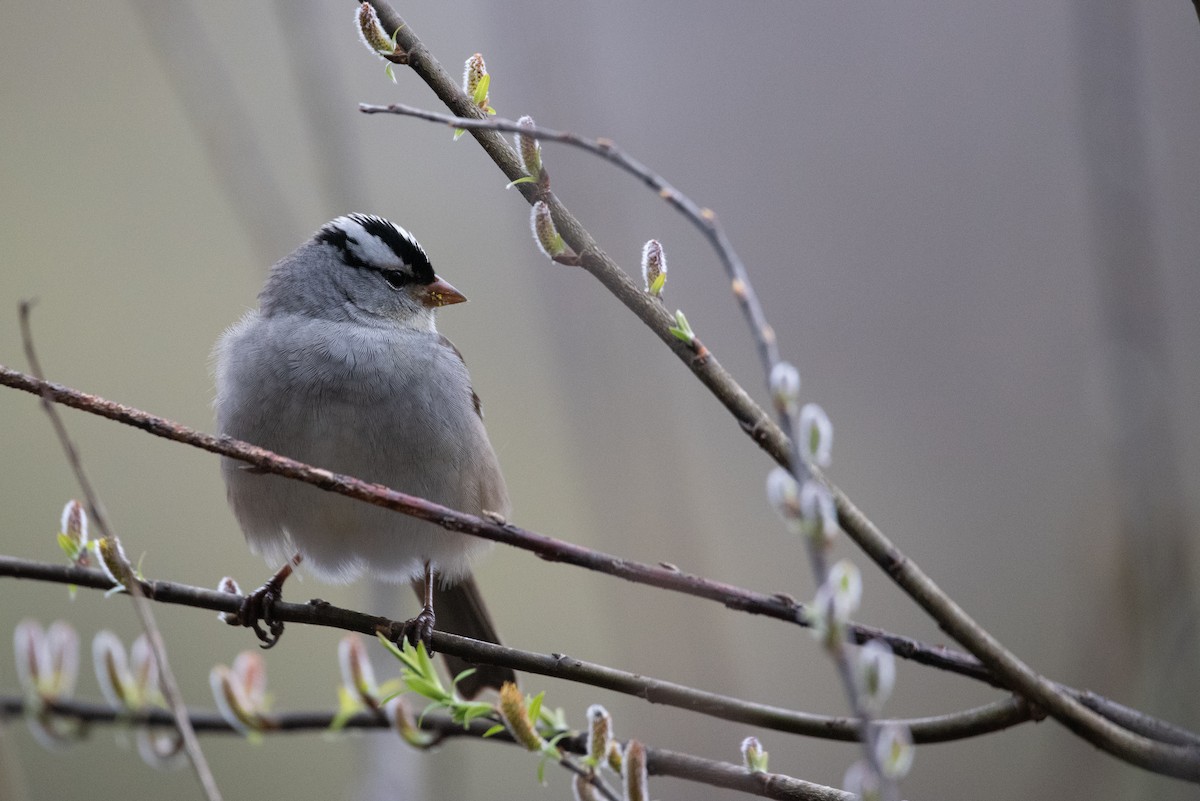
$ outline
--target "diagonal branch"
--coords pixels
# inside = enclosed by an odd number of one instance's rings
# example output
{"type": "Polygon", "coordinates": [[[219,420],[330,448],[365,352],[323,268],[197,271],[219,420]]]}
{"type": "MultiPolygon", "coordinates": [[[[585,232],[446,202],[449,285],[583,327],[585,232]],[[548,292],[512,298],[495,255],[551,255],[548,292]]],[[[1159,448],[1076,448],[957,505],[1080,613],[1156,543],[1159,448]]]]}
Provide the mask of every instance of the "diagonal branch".
{"type": "MultiPolygon", "coordinates": [[[[125,582],[130,591],[134,611],[145,633],[159,671],[159,680],[163,693],[172,712],[187,757],[206,797],[211,801],[221,801],[220,791],[190,723],[183,697],[168,661],[166,646],[151,609],[130,566],[122,565],[128,575],[125,582]]],[[[97,494],[84,469],[78,450],[71,439],[56,407],[43,392],[41,404],[50,421],[85,498],[89,513],[105,538],[113,536],[97,494]]],[[[26,355],[32,370],[39,380],[44,377],[35,351],[30,324],[31,302],[21,302],[19,311],[21,332],[26,355]]]]}
{"type": "MultiPolygon", "coordinates": [[[[968,615],[838,490],[813,468],[799,464],[794,445],[709,353],[700,358],[669,333],[670,321],[664,308],[637,289],[622,269],[601,250],[587,231],[547,188],[527,183],[517,185],[529,203],[541,200],[549,206],[559,233],[581,258],[580,263],[653,330],[674,351],[732,412],[747,432],[782,465],[801,475],[806,468],[828,485],[836,500],[839,522],[855,542],[945,630],[985,664],[1009,687],[1043,708],[1073,732],[1112,755],[1146,769],[1200,783],[1200,749],[1157,742],[1119,727],[1060,690],[1060,686],[1034,671],[968,615]]],[[[474,127],[473,136],[512,182],[525,175],[514,151],[497,130],[470,121],[483,118],[480,111],[385,0],[371,0],[387,30],[397,30],[397,44],[406,54],[407,62],[449,109],[474,127]]],[[[752,326],[762,354],[763,331],[752,326]]]]}

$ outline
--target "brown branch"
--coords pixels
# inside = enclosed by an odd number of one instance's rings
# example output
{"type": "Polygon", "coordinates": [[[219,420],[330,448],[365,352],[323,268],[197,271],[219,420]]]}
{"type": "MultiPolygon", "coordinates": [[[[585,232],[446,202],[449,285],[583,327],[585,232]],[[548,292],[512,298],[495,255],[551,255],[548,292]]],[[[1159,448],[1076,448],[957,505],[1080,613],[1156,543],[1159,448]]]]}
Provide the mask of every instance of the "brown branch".
{"type": "MultiPolygon", "coordinates": [[[[129,589],[135,613],[145,633],[159,671],[159,683],[172,713],[187,757],[206,797],[211,801],[221,801],[221,794],[190,723],[183,697],[168,661],[166,647],[150,606],[135,579],[131,565],[123,564],[125,582],[129,589]]],[[[43,391],[40,404],[50,421],[83,494],[94,523],[105,538],[112,538],[113,534],[97,495],[87,475],[77,448],[69,435],[56,407],[43,391]]],[[[19,307],[20,327],[25,353],[33,372],[38,379],[45,380],[34,346],[30,322],[31,302],[25,301],[19,307]]]]}
{"type": "MultiPolygon", "coordinates": [[[[423,519],[447,529],[485,538],[535,553],[544,560],[570,564],[635,582],[720,602],[728,608],[769,617],[802,626],[807,625],[805,607],[785,595],[761,593],[661,566],[632,561],[500,522],[463,513],[385,487],[304,464],[241,441],[209,435],[143,411],[57,384],[40,380],[0,364],[0,384],[48,398],[57,403],[119,422],[158,436],[252,464],[262,470],[296,479],[320,488],[423,519]]],[[[851,624],[848,631],[853,642],[861,644],[873,639],[884,640],[900,657],[999,686],[974,657],[954,650],[925,643],[862,624],[851,624]]]]}
{"type": "MultiPolygon", "coordinates": [[[[670,706],[721,719],[757,726],[769,730],[841,741],[857,740],[857,722],[851,718],[810,714],[724,696],[675,683],[580,660],[567,655],[535,653],[436,631],[432,642],[437,650],[473,662],[499,665],[521,671],[580,683],[642,698],[652,704],[670,706]]],[[[1009,698],[979,707],[950,714],[896,721],[910,727],[916,743],[948,742],[983,735],[1036,719],[1027,704],[1016,698],[1009,698]]],[[[399,631],[402,624],[388,618],[373,616],[327,604],[302,604],[279,602],[274,611],[283,622],[322,626],[371,635],[381,631],[389,635],[399,631]]],[[[116,585],[100,570],[39,562],[0,555],[0,575],[107,590],[116,585]]],[[[143,579],[141,586],[147,598],[160,602],[190,606],[220,612],[237,612],[242,596],[167,581],[143,579]]]]}
{"type": "MultiPolygon", "coordinates": [[[[795,446],[711,356],[698,365],[684,344],[669,334],[670,321],[664,308],[636,288],[626,274],[596,244],[592,237],[547,188],[528,183],[517,185],[528,201],[545,201],[565,242],[582,257],[580,263],[666,342],[729,409],[753,438],[784,466],[798,476],[809,470],[828,485],[837,503],[839,522],[854,541],[947,632],[992,670],[1004,684],[1045,709],[1062,724],[1096,746],[1125,761],[1159,773],[1200,783],[1200,749],[1156,742],[1119,727],[1059,690],[1061,686],[1036,673],[974,620],[852,504],[846,495],[795,456],[795,446]]],[[[409,64],[455,115],[480,120],[481,112],[434,59],[407,24],[382,0],[371,0],[386,28],[398,30],[397,40],[409,64]]],[[[507,177],[514,182],[524,174],[515,153],[497,130],[473,123],[472,134],[507,177]]],[[[765,339],[774,339],[771,330],[752,326],[761,351],[765,339]]]]}
{"type": "MultiPolygon", "coordinates": [[[[768,798],[792,801],[853,801],[849,794],[834,788],[803,781],[783,774],[752,774],[742,766],[662,749],[647,748],[648,773],[731,789],[768,798]]],[[[46,700],[38,709],[90,724],[148,726],[173,726],[171,716],[162,709],[134,712],[114,710],[106,705],[76,700],[46,700]]],[[[263,731],[264,735],[328,730],[335,717],[335,713],[322,711],[301,711],[273,714],[271,728],[263,731]]],[[[421,729],[436,733],[442,737],[468,737],[481,740],[494,721],[477,719],[465,728],[445,715],[430,714],[422,717],[418,724],[421,729]]],[[[209,734],[236,734],[235,730],[216,712],[192,710],[188,713],[195,730],[209,734]]],[[[371,713],[359,713],[346,722],[345,729],[380,730],[391,728],[387,720],[371,713]]],[[[29,711],[25,698],[0,695],[0,719],[20,716],[29,711]]],[[[559,740],[558,747],[567,753],[586,754],[586,740],[582,734],[559,740]]],[[[514,744],[511,735],[503,731],[486,739],[514,744]]]]}

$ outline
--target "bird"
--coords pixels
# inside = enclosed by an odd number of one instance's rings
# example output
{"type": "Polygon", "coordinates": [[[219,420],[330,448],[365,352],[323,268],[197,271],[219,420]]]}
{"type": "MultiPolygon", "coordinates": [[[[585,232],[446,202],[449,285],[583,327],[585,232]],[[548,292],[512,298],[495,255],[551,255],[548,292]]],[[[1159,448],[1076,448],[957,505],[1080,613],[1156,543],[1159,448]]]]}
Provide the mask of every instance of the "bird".
{"type": "MultiPolygon", "coordinates": [[[[216,385],[215,408],[219,433],[312,465],[373,482],[465,512],[508,517],[511,503],[500,466],[483,424],[481,406],[460,351],[435,328],[439,308],[464,302],[466,297],[436,273],[425,250],[408,230],[374,214],[347,214],[325,224],[310,239],[271,267],[255,308],[222,333],[212,352],[216,385]]],[[[469,566],[490,542],[255,469],[225,456],[220,466],[230,505],[251,549],[282,569],[248,599],[237,622],[254,628],[266,648],[279,638],[283,628],[269,613],[294,565],[301,563],[319,579],[340,584],[365,576],[388,582],[411,582],[423,602],[420,613],[404,625],[402,638],[429,645],[434,627],[496,644],[500,642],[469,566]],[[268,623],[269,633],[258,626],[259,618],[268,623]]],[[[458,684],[466,697],[513,679],[512,670],[485,665],[458,684]]],[[[447,656],[452,675],[470,664],[447,656]]]]}

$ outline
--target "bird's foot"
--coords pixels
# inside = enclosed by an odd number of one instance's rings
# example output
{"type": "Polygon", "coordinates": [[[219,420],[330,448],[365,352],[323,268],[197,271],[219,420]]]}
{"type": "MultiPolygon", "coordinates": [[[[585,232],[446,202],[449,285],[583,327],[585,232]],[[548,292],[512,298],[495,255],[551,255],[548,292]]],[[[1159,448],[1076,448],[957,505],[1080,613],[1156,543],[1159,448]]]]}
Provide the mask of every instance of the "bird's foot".
{"type": "Polygon", "coordinates": [[[419,614],[402,625],[398,644],[402,645],[405,640],[414,646],[419,642],[423,644],[429,654],[433,654],[432,639],[436,618],[432,606],[424,606],[419,614]]]}
{"type": "Polygon", "coordinates": [[[230,621],[230,625],[239,625],[253,629],[263,649],[269,649],[277,643],[284,630],[284,623],[275,617],[274,605],[281,600],[283,584],[303,558],[298,553],[263,585],[245,596],[234,619],[230,621]]]}

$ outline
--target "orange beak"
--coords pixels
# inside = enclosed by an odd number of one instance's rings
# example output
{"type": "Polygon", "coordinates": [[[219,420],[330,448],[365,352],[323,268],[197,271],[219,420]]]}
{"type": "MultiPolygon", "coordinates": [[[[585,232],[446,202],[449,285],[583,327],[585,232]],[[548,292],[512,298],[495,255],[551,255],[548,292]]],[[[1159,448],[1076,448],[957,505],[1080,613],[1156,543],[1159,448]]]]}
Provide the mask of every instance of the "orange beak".
{"type": "Polygon", "coordinates": [[[450,284],[439,277],[435,276],[435,281],[418,289],[418,297],[423,304],[428,307],[437,307],[465,302],[467,298],[450,284]]]}

